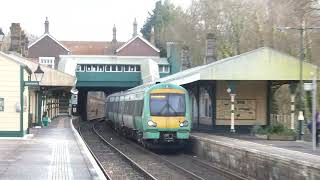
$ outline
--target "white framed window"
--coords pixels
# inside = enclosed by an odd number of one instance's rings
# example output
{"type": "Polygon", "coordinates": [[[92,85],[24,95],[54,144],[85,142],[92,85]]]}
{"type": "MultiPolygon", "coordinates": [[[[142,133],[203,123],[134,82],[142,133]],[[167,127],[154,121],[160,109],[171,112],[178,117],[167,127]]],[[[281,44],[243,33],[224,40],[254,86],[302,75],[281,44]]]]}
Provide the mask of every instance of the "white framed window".
{"type": "Polygon", "coordinates": [[[92,69],[91,65],[85,65],[86,71],[87,72],[91,72],[92,70],[92,69]]]}
{"type": "Polygon", "coordinates": [[[169,73],[170,71],[170,69],[168,65],[159,65],[159,73],[169,73]]]}
{"type": "Polygon", "coordinates": [[[129,72],[130,68],[129,67],[131,66],[127,65],[124,65],[124,72],[129,72]]]}
{"type": "Polygon", "coordinates": [[[104,72],[104,65],[98,65],[97,68],[97,72],[104,72]]]}
{"type": "Polygon", "coordinates": [[[136,65],[136,72],[140,72],[141,71],[140,66],[141,65],[136,65]]]}
{"type": "Polygon", "coordinates": [[[105,65],[105,72],[110,72],[111,70],[111,65],[105,65]]]}
{"type": "Polygon", "coordinates": [[[54,68],[55,64],[55,57],[39,57],[38,60],[39,64],[44,65],[46,65],[52,68],[54,68]]]}

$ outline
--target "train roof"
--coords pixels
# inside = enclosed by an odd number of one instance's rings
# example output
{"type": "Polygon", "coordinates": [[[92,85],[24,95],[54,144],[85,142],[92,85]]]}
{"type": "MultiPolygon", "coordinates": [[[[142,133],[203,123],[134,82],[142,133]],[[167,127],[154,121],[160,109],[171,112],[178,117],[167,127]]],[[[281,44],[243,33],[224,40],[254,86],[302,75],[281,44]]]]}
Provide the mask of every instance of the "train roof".
{"type": "Polygon", "coordinates": [[[169,88],[167,87],[173,88],[182,89],[186,91],[183,87],[175,84],[169,83],[156,83],[158,84],[152,83],[148,83],[150,84],[146,84],[142,85],[129,89],[125,91],[118,92],[110,95],[107,97],[115,96],[119,96],[129,94],[134,94],[142,92],[147,92],[153,89],[158,88],[169,88]]]}

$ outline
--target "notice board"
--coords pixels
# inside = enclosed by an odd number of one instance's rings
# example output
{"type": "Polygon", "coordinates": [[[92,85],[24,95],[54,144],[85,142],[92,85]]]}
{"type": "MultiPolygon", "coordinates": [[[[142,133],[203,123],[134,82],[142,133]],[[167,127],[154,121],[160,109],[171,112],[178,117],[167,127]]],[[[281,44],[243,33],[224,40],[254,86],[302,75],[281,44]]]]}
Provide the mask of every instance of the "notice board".
{"type": "MultiPolygon", "coordinates": [[[[235,110],[234,112],[235,114],[235,120],[256,120],[256,100],[244,99],[238,99],[240,100],[235,100],[234,106],[235,110]]],[[[230,120],[231,112],[231,103],[230,99],[219,99],[221,100],[217,100],[216,110],[217,112],[217,119],[222,120],[230,120]]]]}

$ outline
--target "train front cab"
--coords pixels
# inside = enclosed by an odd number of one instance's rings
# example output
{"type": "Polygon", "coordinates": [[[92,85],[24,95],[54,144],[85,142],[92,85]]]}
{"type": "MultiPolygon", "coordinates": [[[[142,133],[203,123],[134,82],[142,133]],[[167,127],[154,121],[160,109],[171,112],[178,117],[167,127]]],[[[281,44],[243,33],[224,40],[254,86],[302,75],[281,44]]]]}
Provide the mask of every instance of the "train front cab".
{"type": "Polygon", "coordinates": [[[189,135],[191,127],[191,125],[188,94],[186,90],[178,86],[172,85],[165,85],[164,84],[165,88],[157,88],[151,89],[147,95],[145,103],[148,109],[147,110],[146,124],[145,130],[143,134],[143,139],[151,141],[155,144],[162,143],[172,143],[170,144],[183,143],[189,139],[189,135]]]}

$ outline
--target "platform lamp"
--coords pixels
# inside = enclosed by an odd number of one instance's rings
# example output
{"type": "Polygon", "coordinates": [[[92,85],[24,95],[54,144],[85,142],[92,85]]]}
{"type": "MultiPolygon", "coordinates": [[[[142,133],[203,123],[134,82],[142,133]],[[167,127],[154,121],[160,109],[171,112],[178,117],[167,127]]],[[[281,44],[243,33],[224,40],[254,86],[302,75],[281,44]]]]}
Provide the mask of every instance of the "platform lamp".
{"type": "Polygon", "coordinates": [[[40,83],[43,77],[44,74],[44,70],[43,72],[40,66],[39,64],[36,70],[37,71],[34,71],[36,81],[39,83],[40,83]]]}
{"type": "Polygon", "coordinates": [[[0,28],[0,52],[1,50],[1,46],[3,42],[5,36],[2,30],[2,28],[0,28]]]}

